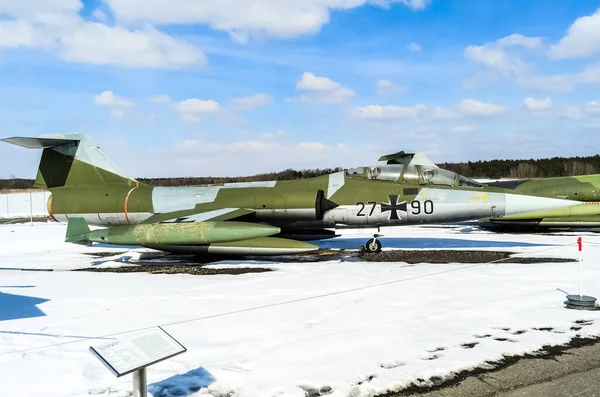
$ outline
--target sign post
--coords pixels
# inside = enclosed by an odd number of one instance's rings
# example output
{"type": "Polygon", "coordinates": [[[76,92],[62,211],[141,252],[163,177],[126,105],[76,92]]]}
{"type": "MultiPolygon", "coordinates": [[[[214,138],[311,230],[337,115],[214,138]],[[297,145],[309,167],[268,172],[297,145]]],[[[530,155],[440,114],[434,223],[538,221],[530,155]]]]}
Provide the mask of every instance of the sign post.
{"type": "Polygon", "coordinates": [[[138,370],[133,373],[133,397],[147,397],[147,376],[146,369],[145,367],[138,370]]]}
{"type": "Polygon", "coordinates": [[[33,219],[32,198],[32,194],[33,193],[29,192],[30,210],[30,219],[31,225],[33,228],[33,219]]]}
{"type": "Polygon", "coordinates": [[[147,397],[147,376],[146,367],[185,352],[187,349],[160,327],[156,327],[100,346],[90,346],[90,351],[117,377],[133,373],[133,397],[147,397]]]}
{"type": "Polygon", "coordinates": [[[579,294],[581,298],[583,296],[582,285],[583,280],[582,275],[583,268],[582,259],[582,239],[580,236],[577,241],[578,241],[578,245],[579,257],[578,255],[579,263],[579,294]]]}
{"type": "Polygon", "coordinates": [[[566,302],[567,308],[573,309],[584,310],[596,310],[596,298],[591,296],[587,296],[583,295],[583,259],[582,254],[583,242],[581,236],[577,240],[578,248],[579,270],[579,295],[567,295],[567,300],[566,302]]]}

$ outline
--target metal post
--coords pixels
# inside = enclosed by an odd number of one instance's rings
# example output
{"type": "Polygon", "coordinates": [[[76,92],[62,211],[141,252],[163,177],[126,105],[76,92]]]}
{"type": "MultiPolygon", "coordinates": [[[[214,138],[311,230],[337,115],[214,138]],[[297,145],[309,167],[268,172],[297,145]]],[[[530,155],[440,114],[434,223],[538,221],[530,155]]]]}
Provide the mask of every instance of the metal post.
{"type": "Polygon", "coordinates": [[[146,369],[145,367],[133,372],[133,397],[147,397],[147,378],[146,369]]]}
{"type": "Polygon", "coordinates": [[[32,212],[33,214],[32,205],[32,194],[33,193],[29,192],[30,200],[30,220],[32,228],[33,226],[33,217],[32,212]]]}
{"type": "Polygon", "coordinates": [[[582,273],[583,268],[582,261],[583,263],[582,254],[582,238],[580,237],[578,238],[579,258],[579,294],[581,298],[583,296],[582,285],[583,280],[582,273]]]}

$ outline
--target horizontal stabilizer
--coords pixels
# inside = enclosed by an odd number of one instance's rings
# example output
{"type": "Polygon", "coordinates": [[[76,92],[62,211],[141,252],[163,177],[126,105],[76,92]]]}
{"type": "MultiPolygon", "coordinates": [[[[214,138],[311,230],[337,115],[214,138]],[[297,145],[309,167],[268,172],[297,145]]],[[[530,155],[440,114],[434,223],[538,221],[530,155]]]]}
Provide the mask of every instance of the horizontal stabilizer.
{"type": "Polygon", "coordinates": [[[68,139],[46,138],[20,137],[12,137],[8,138],[2,139],[2,141],[19,146],[30,149],[42,149],[60,146],[62,145],[75,143],[79,141],[78,139],[68,139]]]}

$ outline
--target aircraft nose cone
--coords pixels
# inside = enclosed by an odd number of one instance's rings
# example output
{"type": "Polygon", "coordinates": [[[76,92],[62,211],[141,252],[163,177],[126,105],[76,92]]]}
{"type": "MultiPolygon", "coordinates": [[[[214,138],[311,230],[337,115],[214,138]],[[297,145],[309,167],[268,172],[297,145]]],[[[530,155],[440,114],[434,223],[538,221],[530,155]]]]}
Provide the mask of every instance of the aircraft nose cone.
{"type": "Polygon", "coordinates": [[[580,202],[570,200],[520,195],[510,194],[506,194],[506,211],[505,216],[510,216],[524,214],[534,212],[554,210],[575,206],[581,204],[580,202]]]}

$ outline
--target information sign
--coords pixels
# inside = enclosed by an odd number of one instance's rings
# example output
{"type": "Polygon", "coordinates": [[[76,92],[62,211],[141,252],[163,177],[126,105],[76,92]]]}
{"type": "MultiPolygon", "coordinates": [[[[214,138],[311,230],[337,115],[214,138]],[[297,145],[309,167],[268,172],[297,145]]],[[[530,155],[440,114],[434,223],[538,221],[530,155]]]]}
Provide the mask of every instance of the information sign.
{"type": "Polygon", "coordinates": [[[148,330],[99,346],[90,346],[90,350],[115,376],[119,377],[136,371],[184,352],[188,350],[160,327],[148,330]]]}

